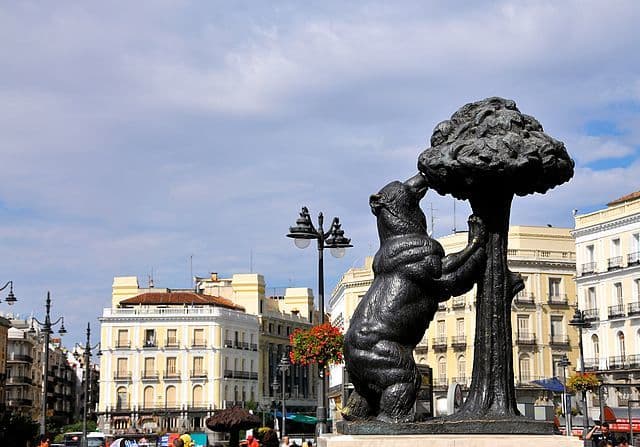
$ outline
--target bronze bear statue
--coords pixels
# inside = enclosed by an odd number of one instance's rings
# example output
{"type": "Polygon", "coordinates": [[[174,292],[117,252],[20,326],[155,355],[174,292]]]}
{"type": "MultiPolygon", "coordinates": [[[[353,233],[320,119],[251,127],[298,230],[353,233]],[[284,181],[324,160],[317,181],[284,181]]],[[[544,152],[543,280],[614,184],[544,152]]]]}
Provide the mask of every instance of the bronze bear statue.
{"type": "Polygon", "coordinates": [[[462,251],[446,256],[440,243],[430,237],[427,231],[426,219],[419,205],[428,190],[426,179],[419,174],[404,182],[391,182],[370,198],[371,209],[377,220],[380,245],[373,262],[374,280],[367,293],[363,296],[351,318],[345,337],[345,362],[349,377],[355,389],[342,411],[344,418],[350,420],[374,418],[386,422],[411,422],[414,417],[414,405],[421,378],[413,357],[413,350],[423,337],[441,302],[470,290],[483,269],[486,259],[483,246],[486,233],[483,223],[473,215],[469,218],[469,243],[462,251]]]}

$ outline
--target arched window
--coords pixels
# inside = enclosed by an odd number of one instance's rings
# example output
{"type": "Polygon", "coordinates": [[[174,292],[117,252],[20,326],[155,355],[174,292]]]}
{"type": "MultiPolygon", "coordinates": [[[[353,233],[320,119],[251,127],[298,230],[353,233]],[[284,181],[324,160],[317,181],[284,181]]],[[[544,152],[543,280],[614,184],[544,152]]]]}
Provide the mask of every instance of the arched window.
{"type": "Polygon", "coordinates": [[[165,396],[166,396],[165,400],[165,404],[167,408],[173,408],[178,406],[177,398],[176,394],[176,390],[175,386],[168,386],[166,389],[165,396]]]}
{"type": "Polygon", "coordinates": [[[147,408],[153,408],[155,392],[153,386],[148,386],[144,388],[144,395],[143,399],[144,407],[147,408]]]}
{"type": "Polygon", "coordinates": [[[530,359],[527,354],[522,354],[519,359],[519,376],[520,382],[531,382],[531,370],[530,359]]]}
{"type": "Polygon", "coordinates": [[[600,353],[599,348],[599,339],[597,335],[593,334],[591,338],[592,344],[593,355],[596,360],[597,361],[598,361],[600,353]]]}
{"type": "Polygon", "coordinates": [[[445,385],[447,381],[446,360],[445,356],[441,356],[438,360],[438,381],[440,385],[445,385]]]}
{"type": "Polygon", "coordinates": [[[128,404],[128,395],[127,388],[125,387],[119,387],[117,390],[117,397],[116,408],[119,409],[127,408],[128,404]]]}
{"type": "Polygon", "coordinates": [[[457,369],[458,373],[457,380],[458,383],[465,384],[466,382],[466,360],[464,355],[460,355],[457,360],[457,369]]]}
{"type": "Polygon", "coordinates": [[[193,406],[198,407],[202,406],[203,400],[203,388],[201,385],[197,385],[193,387],[192,392],[192,402],[193,406]]]}

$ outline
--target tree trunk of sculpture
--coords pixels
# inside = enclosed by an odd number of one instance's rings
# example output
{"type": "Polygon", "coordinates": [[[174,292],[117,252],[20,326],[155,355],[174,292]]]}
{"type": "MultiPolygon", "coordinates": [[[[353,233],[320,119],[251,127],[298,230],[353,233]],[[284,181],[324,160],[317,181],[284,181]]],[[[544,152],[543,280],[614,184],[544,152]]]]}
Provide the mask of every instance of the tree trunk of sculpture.
{"type": "Polygon", "coordinates": [[[520,415],[516,402],[513,369],[511,308],[512,300],[516,293],[524,287],[520,276],[509,271],[507,261],[507,249],[510,209],[513,195],[497,196],[490,194],[470,198],[470,203],[475,215],[481,218],[486,225],[488,236],[485,246],[487,258],[485,270],[477,285],[475,348],[472,379],[468,396],[461,409],[453,418],[469,418],[490,419],[510,418],[520,415]]]}

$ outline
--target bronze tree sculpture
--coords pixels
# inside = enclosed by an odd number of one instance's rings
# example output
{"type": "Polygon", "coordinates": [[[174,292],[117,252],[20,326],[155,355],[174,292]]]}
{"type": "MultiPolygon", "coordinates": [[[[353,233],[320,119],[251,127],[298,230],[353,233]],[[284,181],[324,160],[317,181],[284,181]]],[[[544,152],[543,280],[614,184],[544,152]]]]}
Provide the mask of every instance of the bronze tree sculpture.
{"type": "Polygon", "coordinates": [[[542,193],[569,180],[573,176],[574,164],[562,143],[547,135],[538,121],[533,117],[520,113],[514,101],[494,97],[462,106],[450,119],[437,125],[431,138],[431,146],[420,155],[418,165],[428,184],[440,194],[450,194],[459,199],[469,200],[472,210],[485,224],[487,235],[484,249],[487,259],[483,274],[477,285],[477,308],[474,358],[472,380],[467,398],[455,419],[497,419],[518,416],[514,385],[511,319],[511,303],[513,298],[524,286],[520,276],[509,271],[507,264],[507,239],[511,205],[514,195],[522,196],[534,193],[542,193]]]}

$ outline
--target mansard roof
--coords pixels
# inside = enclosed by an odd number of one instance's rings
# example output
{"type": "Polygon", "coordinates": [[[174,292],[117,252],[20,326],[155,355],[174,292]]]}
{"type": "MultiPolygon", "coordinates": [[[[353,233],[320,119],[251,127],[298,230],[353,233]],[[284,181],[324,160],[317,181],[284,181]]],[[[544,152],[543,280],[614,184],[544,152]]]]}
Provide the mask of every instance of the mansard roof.
{"type": "Polygon", "coordinates": [[[636,192],[631,193],[614,200],[614,201],[608,203],[607,206],[612,206],[640,198],[640,191],[636,191],[636,192]]]}
{"type": "Polygon", "coordinates": [[[167,292],[149,292],[140,294],[120,301],[120,305],[199,305],[216,306],[234,310],[238,310],[245,311],[244,307],[236,305],[230,300],[225,298],[214,296],[200,294],[193,292],[174,292],[171,291],[167,292]]]}

